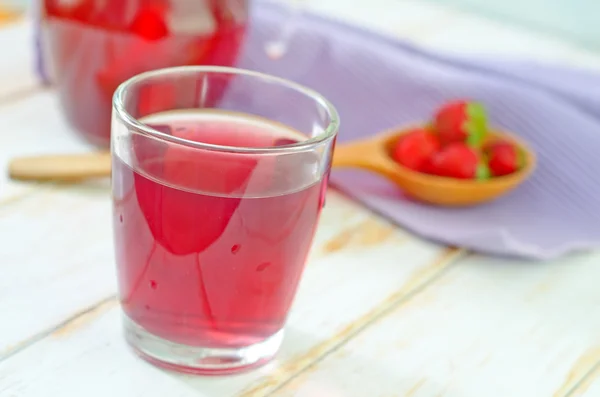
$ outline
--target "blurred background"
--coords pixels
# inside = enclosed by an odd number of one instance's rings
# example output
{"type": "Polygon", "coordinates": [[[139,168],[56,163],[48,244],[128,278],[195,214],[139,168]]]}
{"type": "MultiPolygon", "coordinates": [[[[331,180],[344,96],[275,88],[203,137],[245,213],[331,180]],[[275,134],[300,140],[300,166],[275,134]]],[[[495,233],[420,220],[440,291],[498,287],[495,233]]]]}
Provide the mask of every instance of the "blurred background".
{"type": "MultiPolygon", "coordinates": [[[[600,1],[596,0],[504,0],[500,1],[480,0],[425,0],[432,2],[460,8],[466,11],[474,12],[491,18],[520,25],[524,27],[573,41],[596,50],[600,49],[600,26],[597,22],[597,17],[600,13],[600,1]]],[[[1,11],[12,10],[23,10],[35,0],[0,0],[1,11]]],[[[404,0],[395,0],[400,2],[404,0]]]]}
{"type": "Polygon", "coordinates": [[[591,47],[600,48],[600,24],[598,24],[598,15],[600,15],[600,1],[596,0],[503,0],[499,1],[481,0],[428,0],[433,2],[460,7],[466,10],[479,13],[493,18],[524,25],[529,28],[540,30],[546,33],[572,40],[591,47]]]}

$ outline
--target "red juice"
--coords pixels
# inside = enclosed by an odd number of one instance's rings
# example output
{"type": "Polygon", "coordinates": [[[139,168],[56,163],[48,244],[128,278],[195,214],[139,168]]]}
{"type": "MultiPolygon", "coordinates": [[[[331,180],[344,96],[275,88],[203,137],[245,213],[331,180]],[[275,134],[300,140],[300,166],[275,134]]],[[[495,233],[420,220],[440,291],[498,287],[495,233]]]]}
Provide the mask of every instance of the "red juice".
{"type": "MultiPolygon", "coordinates": [[[[323,202],[326,183],[319,176],[314,157],[278,156],[259,154],[244,154],[184,148],[170,144],[159,147],[146,146],[134,136],[131,154],[120,158],[118,147],[113,165],[115,242],[121,304],[126,315],[150,333],[173,342],[192,346],[215,347],[247,346],[264,340],[282,329],[295,294],[311,244],[323,202]]],[[[166,126],[172,135],[200,142],[239,147],[267,148],[299,139],[299,133],[263,119],[228,113],[204,111],[177,111],[154,115],[141,120],[148,124],[166,126]]]]}
{"type": "MultiPolygon", "coordinates": [[[[92,143],[101,146],[109,146],[111,103],[113,93],[120,83],[144,71],[174,66],[193,65],[212,65],[231,66],[235,63],[246,29],[248,6],[245,0],[41,0],[41,12],[42,42],[52,82],[57,88],[63,109],[69,121],[83,137],[92,143]]],[[[166,104],[164,110],[174,107],[166,104]]]]}

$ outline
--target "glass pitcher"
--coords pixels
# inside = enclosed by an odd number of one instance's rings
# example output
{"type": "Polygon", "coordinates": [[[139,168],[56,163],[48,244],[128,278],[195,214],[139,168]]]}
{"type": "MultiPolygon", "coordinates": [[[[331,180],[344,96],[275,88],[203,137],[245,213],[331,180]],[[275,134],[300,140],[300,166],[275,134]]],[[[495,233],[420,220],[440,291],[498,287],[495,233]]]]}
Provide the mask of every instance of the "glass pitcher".
{"type": "Polygon", "coordinates": [[[39,0],[40,35],[44,64],[51,82],[57,89],[62,107],[70,124],[89,142],[100,147],[108,147],[110,140],[110,119],[112,95],[119,84],[140,72],[173,66],[194,65],[213,65],[230,66],[235,63],[245,34],[248,16],[248,0],[39,0]]]}

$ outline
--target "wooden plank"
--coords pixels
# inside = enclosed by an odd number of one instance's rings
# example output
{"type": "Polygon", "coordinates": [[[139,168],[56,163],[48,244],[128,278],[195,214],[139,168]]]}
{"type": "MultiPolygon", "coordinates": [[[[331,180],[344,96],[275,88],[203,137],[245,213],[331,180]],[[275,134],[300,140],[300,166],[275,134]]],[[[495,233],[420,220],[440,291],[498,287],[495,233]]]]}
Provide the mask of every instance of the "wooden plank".
{"type": "MultiPolygon", "coordinates": [[[[0,279],[0,316],[5,319],[0,327],[0,358],[8,356],[42,335],[49,329],[113,294],[115,290],[109,203],[110,192],[107,181],[75,187],[64,187],[13,182],[2,172],[0,179],[0,260],[4,276],[0,279]]],[[[88,146],[76,138],[59,111],[58,102],[52,91],[40,91],[0,106],[0,118],[2,125],[0,148],[0,162],[5,165],[14,156],[42,153],[81,152],[89,150],[88,146]]],[[[5,30],[0,30],[0,41],[5,39],[5,30]]]]}
{"type": "Polygon", "coordinates": [[[111,231],[110,193],[106,184],[70,188],[46,188],[36,194],[31,194],[12,204],[0,207],[0,237],[1,241],[0,260],[4,274],[0,281],[0,316],[3,320],[0,329],[0,359],[23,347],[48,329],[54,327],[76,313],[94,305],[99,301],[114,293],[115,287],[111,231]]]}
{"type": "MultiPolygon", "coordinates": [[[[89,151],[90,147],[78,138],[66,121],[59,109],[58,99],[51,90],[37,91],[30,95],[0,106],[0,118],[1,122],[0,137],[0,164],[7,164],[13,157],[33,154],[83,152],[89,151]]],[[[0,175],[0,207],[4,203],[9,204],[15,201],[40,191],[40,186],[28,183],[22,183],[9,180],[7,173],[3,171],[0,175]]]]}
{"type": "MultiPolygon", "coordinates": [[[[68,395],[104,396],[116,390],[118,395],[195,396],[268,395],[310,367],[316,370],[298,379],[304,379],[318,373],[327,380],[322,394],[303,394],[335,396],[348,379],[360,379],[364,387],[380,382],[386,388],[399,376],[403,379],[425,370],[411,370],[410,363],[382,368],[380,362],[368,361],[369,369],[360,376],[343,369],[320,373],[321,364],[313,365],[324,357],[323,366],[338,355],[343,345],[357,335],[371,336],[376,331],[394,337],[405,328],[420,331],[419,324],[434,324],[444,330],[447,324],[434,321],[439,316],[451,324],[453,316],[464,323],[468,320],[460,315],[468,301],[461,289],[442,292],[448,305],[458,299],[459,308],[449,313],[426,311],[401,323],[380,321],[372,328],[365,328],[444,273],[450,260],[459,253],[416,240],[380,221],[336,194],[330,195],[317,240],[290,322],[288,336],[278,360],[267,368],[241,376],[212,379],[174,375],[144,364],[127,351],[120,334],[116,302],[110,297],[115,293],[109,225],[108,191],[106,186],[88,186],[68,189],[55,187],[36,187],[0,180],[0,204],[5,206],[0,212],[1,264],[12,263],[10,273],[0,285],[0,316],[10,320],[0,325],[0,348],[5,359],[0,365],[0,396],[45,396],[68,395]],[[88,244],[65,238],[60,230],[78,230],[78,239],[94,242],[88,244]],[[4,256],[4,245],[10,246],[11,256],[4,256]],[[17,302],[14,309],[10,303],[2,305],[3,300],[17,302]],[[65,254],[73,250],[81,257],[65,254]],[[400,368],[409,375],[398,375],[400,368]]],[[[470,51],[482,48],[483,42],[469,39],[464,33],[452,35],[447,26],[460,30],[453,16],[414,1],[377,0],[368,8],[350,6],[348,2],[330,1],[319,3],[320,11],[375,28],[439,48],[470,51]],[[453,40],[439,39],[450,35],[453,40]]],[[[85,150],[86,146],[74,138],[56,109],[57,104],[51,93],[43,92],[26,99],[14,97],[0,105],[1,134],[0,161],[16,154],[85,150]]],[[[0,97],[6,87],[35,87],[26,80],[32,77],[28,52],[20,61],[9,64],[0,58],[0,79],[0,97]]],[[[389,387],[388,395],[424,395],[418,380],[405,389],[389,387]]],[[[494,355],[493,369],[483,373],[489,380],[509,365],[494,355]]],[[[501,33],[494,36],[494,48],[523,39],[501,33]]],[[[590,366],[582,365],[570,381],[567,375],[563,385],[572,389],[590,366]]],[[[503,306],[499,314],[483,314],[497,322],[510,321],[512,312],[503,306]]],[[[485,36],[485,21],[472,26],[469,36],[485,36]]],[[[354,340],[349,346],[362,358],[375,354],[369,349],[356,349],[354,340]]],[[[425,328],[425,338],[439,344],[445,333],[433,335],[425,328]]],[[[458,325],[450,324],[452,336],[463,346],[458,325]]],[[[434,360],[432,372],[444,375],[444,366],[434,360]]],[[[527,325],[527,316],[520,314],[514,329],[527,325]]],[[[421,343],[416,349],[431,361],[431,355],[421,343]]],[[[532,44],[526,51],[529,57],[541,53],[532,44]]],[[[365,389],[360,385],[342,395],[346,397],[365,389]]],[[[495,276],[495,270],[475,274],[482,278],[495,276]]],[[[488,390],[483,382],[471,385],[480,387],[466,392],[488,390]]],[[[485,348],[492,350],[492,341],[484,337],[485,348]]],[[[551,43],[542,53],[555,54],[551,43]]],[[[464,340],[473,339],[473,332],[464,332],[464,340]]],[[[510,276],[519,281],[520,272],[513,270],[510,276]]],[[[20,40],[10,43],[28,43],[22,31],[20,40]]],[[[513,288],[508,279],[504,280],[504,288],[513,288]]],[[[377,354],[388,347],[382,342],[377,354]]],[[[582,331],[571,322],[575,334],[582,331]]],[[[286,387],[282,393],[297,393],[286,387]]],[[[507,265],[502,262],[490,268],[507,265]]],[[[565,374],[562,367],[556,373],[565,374]]],[[[463,370],[460,379],[467,378],[463,370]]]]}
{"type": "Polygon", "coordinates": [[[35,90],[39,86],[35,72],[34,43],[32,23],[29,18],[24,18],[9,24],[0,26],[0,106],[6,102],[20,98],[35,90]]]}
{"type": "Polygon", "coordinates": [[[518,397],[564,397],[592,369],[600,354],[600,317],[595,315],[600,307],[600,296],[597,292],[597,281],[600,276],[600,252],[547,263],[530,263],[472,256],[459,262],[444,277],[409,301],[399,303],[391,314],[370,327],[352,341],[333,352],[275,394],[283,397],[326,396],[363,397],[405,396],[518,397]]]}
{"type": "MultiPolygon", "coordinates": [[[[600,348],[597,348],[586,357],[584,358],[591,358],[596,361],[593,369],[589,372],[585,378],[578,382],[576,386],[569,390],[567,396],[570,397],[595,397],[600,396],[600,348]]],[[[589,360],[587,362],[589,365],[589,360]]]]}
{"type": "MultiPolygon", "coordinates": [[[[15,345],[37,342],[26,349],[9,350],[10,357],[0,363],[0,395],[45,396],[85,393],[89,396],[104,396],[109,388],[118,395],[227,396],[243,392],[247,396],[265,395],[272,389],[296,375],[324,354],[342,344],[387,310],[444,272],[461,251],[437,246],[414,238],[386,223],[376,219],[367,212],[336,193],[331,193],[317,236],[315,245],[290,319],[286,340],[278,360],[262,370],[230,378],[193,378],[160,371],[135,358],[125,347],[118,324],[119,312],[116,301],[111,299],[67,323],[55,326],[69,313],[84,309],[88,303],[113,292],[114,277],[110,257],[110,231],[105,220],[108,201],[102,194],[89,193],[87,199],[58,190],[46,195],[54,201],[32,215],[27,215],[38,200],[32,200],[28,210],[20,206],[10,223],[0,217],[0,231],[19,225],[21,231],[28,229],[25,219],[33,216],[46,232],[56,231],[64,221],[80,236],[49,238],[41,231],[14,234],[26,248],[12,248],[11,259],[18,264],[0,287],[0,295],[9,296],[12,303],[0,305],[0,318],[9,319],[9,328],[0,327],[0,342],[15,345]],[[90,390],[91,377],[104,380],[90,390]],[[31,246],[45,255],[31,255],[31,246]],[[30,273],[44,270],[39,277],[31,278],[30,273]],[[76,218],[80,224],[78,229],[74,223],[76,218]],[[73,208],[70,216],[67,207],[73,208]]],[[[16,237],[8,243],[15,246],[16,237]]],[[[12,234],[5,233],[3,242],[12,234]]]]}
{"type": "MultiPolygon", "coordinates": [[[[4,283],[0,283],[0,295],[7,298],[0,303],[0,315],[4,314],[12,321],[5,327],[0,328],[0,356],[7,356],[45,335],[48,331],[114,293],[108,188],[103,184],[69,188],[18,183],[8,180],[4,174],[0,178],[0,236],[6,249],[1,252],[0,259],[9,269],[4,283]],[[49,310],[47,297],[54,297],[53,309],[49,310]],[[74,239],[65,239],[65,233],[74,234],[74,239]],[[31,247],[37,250],[32,254],[31,247]]],[[[8,53],[0,63],[1,77],[0,94],[5,100],[0,102],[0,119],[3,127],[0,149],[0,162],[6,163],[14,156],[43,153],[82,152],[89,150],[88,146],[78,140],[60,113],[58,100],[50,90],[36,92],[33,70],[32,27],[30,20],[0,30],[0,42],[8,53]]],[[[391,234],[391,227],[381,231],[367,227],[366,231],[375,230],[374,235],[365,234],[352,237],[350,229],[336,237],[332,237],[323,249],[331,253],[344,250],[349,243],[369,244],[370,239],[377,242],[378,233],[391,234]]],[[[335,234],[339,231],[334,227],[318,229],[326,240],[328,232],[335,234]]],[[[426,254],[435,255],[439,248],[435,247],[426,254]]],[[[344,226],[342,220],[335,218],[334,224],[344,226]]],[[[367,216],[363,210],[355,208],[355,212],[367,216]]],[[[330,204],[323,218],[329,213],[330,204]]]]}
{"type": "MultiPolygon", "coordinates": [[[[2,243],[0,261],[7,269],[0,287],[0,315],[12,320],[0,329],[0,357],[9,355],[32,342],[49,330],[101,300],[115,293],[108,181],[73,187],[27,184],[10,181],[3,174],[0,178],[0,236],[2,243]]],[[[12,156],[41,153],[80,152],[89,150],[85,144],[77,140],[58,110],[57,100],[51,91],[38,93],[22,101],[0,108],[0,117],[6,129],[14,133],[4,135],[0,147],[0,161],[7,162],[12,156]]],[[[420,261],[436,255],[440,248],[435,246],[429,247],[388,226],[382,229],[376,227],[377,221],[368,221],[369,213],[355,205],[349,209],[334,198],[325,211],[318,239],[326,245],[314,252],[316,256],[322,251],[330,254],[347,249],[351,245],[377,246],[379,241],[393,234],[404,236],[418,246],[419,257],[415,266],[420,266],[420,261]],[[349,226],[347,222],[357,216],[361,219],[360,230],[356,230],[357,225],[349,226]]],[[[334,280],[339,276],[331,275],[322,280],[334,280]]]]}
{"type": "MultiPolygon", "coordinates": [[[[0,358],[8,356],[74,315],[115,293],[114,266],[111,235],[110,190],[107,181],[74,187],[30,184],[11,181],[4,172],[0,178],[0,262],[4,275],[0,280],[0,318],[4,319],[0,328],[0,358]]],[[[59,111],[58,102],[52,91],[42,91],[0,107],[0,119],[2,123],[0,146],[0,163],[5,164],[14,156],[43,153],[82,152],[89,150],[88,146],[76,138],[59,111]]]]}
{"type": "Polygon", "coordinates": [[[5,27],[3,26],[7,25],[16,21],[23,15],[20,15],[22,14],[12,10],[1,8],[0,9],[0,27],[5,27]]]}

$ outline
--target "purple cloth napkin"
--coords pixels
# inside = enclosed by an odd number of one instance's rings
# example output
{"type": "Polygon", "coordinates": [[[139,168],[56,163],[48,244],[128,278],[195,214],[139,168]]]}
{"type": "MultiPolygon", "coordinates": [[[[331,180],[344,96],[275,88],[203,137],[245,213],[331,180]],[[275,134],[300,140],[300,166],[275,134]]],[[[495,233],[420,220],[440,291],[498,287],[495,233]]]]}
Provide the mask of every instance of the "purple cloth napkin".
{"type": "Polygon", "coordinates": [[[303,16],[290,40],[287,53],[279,60],[268,58],[263,46],[281,31],[281,23],[286,21],[284,11],[276,6],[260,3],[255,6],[252,30],[240,66],[289,78],[318,90],[332,101],[338,109],[342,122],[339,143],[362,138],[391,127],[428,119],[436,107],[448,100],[458,97],[474,98],[487,104],[493,124],[521,135],[539,155],[539,166],[532,178],[512,193],[492,203],[470,208],[450,209],[431,206],[406,200],[399,189],[381,178],[361,171],[333,172],[332,181],[335,186],[382,215],[424,237],[447,244],[465,247],[479,252],[536,259],[548,259],[576,250],[600,246],[600,76],[587,71],[570,69],[514,60],[477,57],[470,58],[436,53],[350,26],[308,14],[303,16]]]}
{"type": "Polygon", "coordinates": [[[288,78],[318,90],[334,103],[340,113],[342,124],[338,143],[359,139],[389,128],[428,119],[438,105],[455,97],[473,98],[487,104],[492,124],[521,135],[538,154],[539,166],[532,178],[512,193],[492,203],[470,208],[450,209],[431,206],[407,200],[398,188],[377,176],[359,171],[333,171],[332,181],[335,186],[378,213],[424,237],[446,244],[465,247],[478,252],[536,259],[548,259],[576,250],[600,246],[600,131],[600,76],[590,72],[515,60],[447,55],[432,52],[363,30],[309,14],[297,19],[286,54],[278,60],[268,57],[265,45],[286,30],[282,25],[290,23],[285,9],[268,3],[256,2],[253,8],[253,18],[248,40],[239,66],[288,78]]]}

